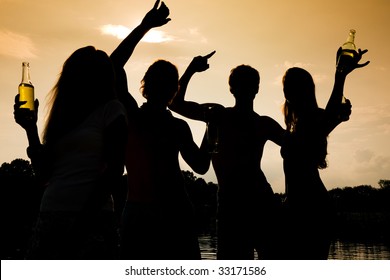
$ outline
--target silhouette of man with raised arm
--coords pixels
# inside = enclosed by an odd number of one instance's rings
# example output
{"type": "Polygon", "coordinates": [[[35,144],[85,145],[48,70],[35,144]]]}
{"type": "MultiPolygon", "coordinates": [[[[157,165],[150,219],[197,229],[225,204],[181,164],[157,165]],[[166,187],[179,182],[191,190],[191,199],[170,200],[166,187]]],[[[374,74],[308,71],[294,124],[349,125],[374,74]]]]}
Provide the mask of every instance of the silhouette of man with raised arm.
{"type": "Polygon", "coordinates": [[[273,118],[258,115],[253,109],[254,99],[259,89],[260,77],[257,70],[247,65],[240,65],[232,70],[229,79],[230,91],[235,99],[235,106],[226,108],[219,104],[208,103],[200,104],[184,100],[186,89],[191,78],[195,73],[207,70],[209,66],[207,61],[215,52],[208,55],[195,57],[189,65],[180,80],[180,88],[178,93],[170,107],[174,111],[188,118],[208,123],[209,135],[217,139],[216,147],[217,151],[212,154],[212,162],[217,178],[219,186],[218,197],[218,216],[217,230],[218,242],[217,259],[254,259],[254,249],[258,252],[259,258],[270,259],[276,258],[273,242],[276,205],[276,201],[271,187],[261,169],[261,160],[265,143],[269,140],[281,146],[284,133],[283,129],[273,118]]]}

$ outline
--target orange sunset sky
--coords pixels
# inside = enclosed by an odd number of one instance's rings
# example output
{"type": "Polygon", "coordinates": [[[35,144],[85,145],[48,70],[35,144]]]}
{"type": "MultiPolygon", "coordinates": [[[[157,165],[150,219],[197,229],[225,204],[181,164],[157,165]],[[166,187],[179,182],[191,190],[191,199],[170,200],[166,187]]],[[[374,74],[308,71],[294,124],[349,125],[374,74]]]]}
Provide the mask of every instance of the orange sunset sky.
{"type": "MultiPolygon", "coordinates": [[[[329,167],[320,173],[328,189],[338,187],[368,184],[376,187],[379,179],[390,179],[390,54],[389,50],[390,4],[388,0],[355,1],[345,0],[330,0],[326,1],[308,0],[283,1],[279,0],[166,0],[166,4],[170,8],[172,21],[157,29],[140,43],[126,67],[129,83],[129,88],[140,106],[144,101],[139,92],[140,82],[148,66],[158,58],[166,59],[177,65],[181,74],[194,56],[206,54],[213,50],[218,51],[210,60],[210,70],[196,74],[188,88],[187,99],[202,102],[217,102],[227,106],[235,104],[227,83],[230,70],[240,64],[248,64],[259,70],[261,77],[260,91],[255,102],[255,112],[270,116],[284,126],[281,107],[284,100],[281,79],[287,68],[294,66],[303,67],[313,75],[316,85],[317,99],[320,106],[324,108],[331,92],[334,78],[336,50],[346,39],[350,28],[357,29],[355,42],[358,48],[369,49],[362,61],[371,60],[369,65],[350,74],[345,85],[345,96],[351,100],[353,109],[350,121],[339,126],[329,137],[328,155],[329,167]]],[[[88,45],[92,45],[110,54],[120,42],[142,19],[145,13],[152,8],[155,0],[119,0],[115,1],[97,0],[0,0],[0,163],[9,162],[16,158],[28,159],[26,153],[27,141],[24,132],[13,120],[13,102],[21,76],[21,61],[30,61],[32,83],[35,87],[36,97],[40,100],[39,127],[41,132],[46,114],[46,96],[56,81],[63,63],[75,49],[88,45]]],[[[284,192],[284,177],[279,147],[270,142],[266,145],[262,167],[275,192],[284,192]]],[[[188,120],[196,142],[200,144],[205,124],[188,120]]],[[[212,168],[203,178],[207,181],[216,181],[212,168]]],[[[183,162],[182,169],[189,169],[183,162]]]]}

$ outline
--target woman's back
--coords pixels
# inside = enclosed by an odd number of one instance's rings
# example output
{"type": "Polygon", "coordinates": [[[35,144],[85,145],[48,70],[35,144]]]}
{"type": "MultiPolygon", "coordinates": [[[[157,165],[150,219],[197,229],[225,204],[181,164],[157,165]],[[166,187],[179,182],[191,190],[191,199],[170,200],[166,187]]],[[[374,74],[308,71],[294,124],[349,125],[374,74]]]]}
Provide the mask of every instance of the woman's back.
{"type": "Polygon", "coordinates": [[[98,108],[77,127],[62,137],[52,148],[50,152],[52,174],[47,188],[43,196],[41,206],[41,211],[82,211],[88,201],[90,194],[96,192],[97,183],[101,176],[106,164],[104,156],[104,151],[105,147],[103,131],[108,126],[120,116],[125,117],[125,112],[123,106],[119,101],[113,100],[98,108]]]}
{"type": "Polygon", "coordinates": [[[283,164],[286,181],[286,193],[290,204],[292,203],[297,206],[307,204],[313,202],[313,205],[320,204],[320,202],[328,203],[328,196],[327,191],[320,177],[319,169],[321,165],[325,160],[327,148],[327,137],[322,125],[326,116],[324,110],[319,109],[309,118],[300,120],[296,125],[296,129],[287,136],[284,145],[282,146],[281,153],[284,160],[283,164]]]}
{"type": "Polygon", "coordinates": [[[145,104],[141,108],[137,114],[129,122],[129,132],[126,165],[128,171],[129,189],[128,197],[129,201],[138,202],[154,202],[168,200],[179,202],[187,198],[184,186],[184,181],[178,161],[180,146],[183,142],[182,135],[183,133],[184,121],[174,118],[168,110],[158,111],[152,109],[145,104]]]}

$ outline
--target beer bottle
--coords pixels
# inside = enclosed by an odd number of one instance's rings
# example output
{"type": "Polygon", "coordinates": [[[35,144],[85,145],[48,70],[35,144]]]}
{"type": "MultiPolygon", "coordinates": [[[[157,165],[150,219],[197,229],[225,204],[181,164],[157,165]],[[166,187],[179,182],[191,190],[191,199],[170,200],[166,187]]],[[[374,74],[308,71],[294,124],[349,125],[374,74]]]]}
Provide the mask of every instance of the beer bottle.
{"type": "MultiPolygon", "coordinates": [[[[354,56],[356,55],[356,46],[354,42],[355,38],[356,31],[354,29],[350,29],[350,31],[348,37],[346,41],[341,47],[341,52],[338,57],[336,66],[338,71],[343,73],[344,69],[353,63],[354,56]]],[[[349,116],[340,116],[341,121],[345,121],[349,120],[349,116]]],[[[343,95],[341,101],[343,107],[346,102],[346,99],[343,95]]]]}
{"type": "Polygon", "coordinates": [[[219,132],[218,127],[215,120],[211,120],[214,118],[210,116],[213,114],[213,110],[214,106],[212,104],[211,106],[208,104],[204,104],[203,107],[203,111],[206,122],[206,138],[207,136],[208,149],[209,153],[210,153],[214,154],[219,152],[219,132]]]}
{"type": "Polygon", "coordinates": [[[352,28],[349,33],[349,35],[346,41],[341,47],[341,52],[338,57],[337,62],[337,70],[341,72],[343,72],[344,68],[350,64],[351,64],[356,53],[356,47],[354,42],[356,31],[352,28]]]}
{"type": "Polygon", "coordinates": [[[23,62],[22,65],[22,80],[18,87],[19,97],[19,101],[25,101],[27,102],[19,107],[22,108],[27,108],[33,111],[35,108],[34,99],[35,101],[34,94],[34,87],[30,79],[30,70],[29,63],[27,62],[23,62]]]}

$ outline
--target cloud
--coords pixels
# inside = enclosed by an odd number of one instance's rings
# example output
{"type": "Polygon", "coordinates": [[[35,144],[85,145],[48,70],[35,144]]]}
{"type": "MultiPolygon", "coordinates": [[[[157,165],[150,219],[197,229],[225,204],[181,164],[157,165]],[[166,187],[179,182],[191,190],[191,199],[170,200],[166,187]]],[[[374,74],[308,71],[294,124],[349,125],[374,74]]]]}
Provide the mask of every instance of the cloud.
{"type": "MultiPolygon", "coordinates": [[[[114,25],[109,24],[102,26],[100,29],[102,34],[106,35],[110,35],[115,37],[121,40],[124,39],[130,34],[131,30],[128,28],[124,26],[120,25],[114,25]]],[[[175,40],[174,39],[174,37],[169,35],[162,31],[152,30],[145,35],[141,41],[148,43],[161,43],[171,41],[175,40]]]]}
{"type": "Polygon", "coordinates": [[[201,33],[198,28],[194,27],[195,28],[190,28],[188,29],[188,33],[193,37],[197,38],[201,43],[206,43],[204,44],[208,43],[208,39],[204,36],[201,33]]]}
{"type": "MultiPolygon", "coordinates": [[[[294,63],[289,61],[284,61],[284,63],[282,64],[277,64],[273,67],[280,69],[282,69],[283,73],[274,78],[273,84],[276,85],[280,86],[283,77],[286,70],[293,67],[297,67],[302,68],[306,70],[312,68],[313,68],[313,64],[309,63],[297,62],[294,63]]],[[[328,75],[315,73],[314,74],[309,71],[312,76],[315,83],[316,84],[320,84],[328,80],[328,75]]]]}
{"type": "Polygon", "coordinates": [[[174,39],[173,37],[168,35],[164,32],[163,31],[151,30],[145,35],[141,41],[149,43],[160,43],[164,42],[173,41],[174,39]]]}
{"type": "Polygon", "coordinates": [[[315,83],[315,84],[319,84],[324,82],[328,80],[328,75],[322,74],[313,74],[312,77],[313,75],[313,79],[315,83]]]}
{"type": "Polygon", "coordinates": [[[19,34],[6,30],[0,30],[0,55],[15,57],[20,58],[32,58],[36,57],[36,49],[32,41],[29,37],[19,34]]]}
{"type": "Polygon", "coordinates": [[[371,139],[375,139],[376,142],[380,141],[384,141],[384,139],[387,139],[390,134],[390,104],[376,104],[378,105],[366,106],[352,107],[352,117],[353,121],[344,132],[345,133],[352,134],[358,136],[360,141],[371,139]]]}
{"type": "Polygon", "coordinates": [[[375,154],[374,152],[367,149],[368,150],[361,150],[355,152],[355,157],[358,161],[354,168],[357,174],[365,174],[369,173],[376,174],[388,174],[388,170],[390,170],[390,156],[382,155],[375,154]]]}
{"type": "Polygon", "coordinates": [[[122,39],[126,38],[127,34],[128,36],[131,30],[128,28],[124,26],[120,25],[114,25],[108,24],[100,27],[101,33],[104,35],[110,35],[122,40],[122,39]]]}
{"type": "Polygon", "coordinates": [[[383,103],[369,106],[364,106],[358,107],[353,109],[356,114],[359,115],[361,121],[365,124],[371,124],[374,122],[383,124],[383,123],[387,124],[390,120],[390,104],[383,103]]]}
{"type": "MultiPolygon", "coordinates": [[[[174,36],[160,30],[151,30],[147,32],[141,41],[147,43],[161,43],[174,41],[177,42],[183,42],[192,43],[196,42],[204,44],[208,44],[208,39],[202,34],[197,27],[188,28],[179,30],[180,35],[174,36]]],[[[117,25],[107,24],[100,27],[99,29],[102,34],[105,35],[113,36],[121,40],[122,40],[128,36],[132,30],[122,25],[117,25]]]]}
{"type": "Polygon", "coordinates": [[[363,150],[359,150],[355,151],[355,158],[359,163],[370,162],[370,161],[374,156],[374,152],[368,149],[361,149],[363,150]]]}
{"type": "Polygon", "coordinates": [[[294,67],[297,67],[305,69],[310,67],[311,66],[313,65],[309,63],[298,62],[294,63],[289,61],[285,61],[283,65],[286,69],[294,67]]]}

